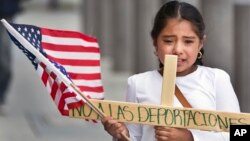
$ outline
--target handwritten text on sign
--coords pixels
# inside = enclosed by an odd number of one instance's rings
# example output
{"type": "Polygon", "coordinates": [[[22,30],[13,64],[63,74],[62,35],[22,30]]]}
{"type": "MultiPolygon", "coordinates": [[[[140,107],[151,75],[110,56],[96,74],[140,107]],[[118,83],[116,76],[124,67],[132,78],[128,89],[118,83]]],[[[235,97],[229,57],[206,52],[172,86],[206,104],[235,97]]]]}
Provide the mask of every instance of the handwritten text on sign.
{"type": "MultiPolygon", "coordinates": [[[[156,125],[176,127],[185,128],[189,128],[206,130],[221,131],[229,131],[230,124],[250,124],[250,114],[238,113],[232,113],[202,110],[183,108],[179,108],[167,107],[152,105],[147,105],[116,101],[96,100],[91,100],[95,105],[107,115],[112,117],[117,120],[121,122],[126,122],[143,124],[156,125]]],[[[70,116],[75,118],[94,119],[100,119],[100,117],[91,109],[86,105],[72,110],[70,112],[70,116]]]]}

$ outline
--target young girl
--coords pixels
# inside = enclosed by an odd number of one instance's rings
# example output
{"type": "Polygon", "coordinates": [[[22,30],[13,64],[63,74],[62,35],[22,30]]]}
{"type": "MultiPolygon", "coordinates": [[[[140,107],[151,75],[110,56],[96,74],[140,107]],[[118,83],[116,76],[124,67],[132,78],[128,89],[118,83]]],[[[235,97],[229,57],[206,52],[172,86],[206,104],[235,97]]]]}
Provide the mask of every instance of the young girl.
{"type": "MultiPolygon", "coordinates": [[[[160,69],[134,75],[128,78],[128,89],[126,99],[126,101],[131,102],[149,104],[160,104],[161,99],[162,73],[163,68],[169,66],[163,66],[164,56],[168,54],[178,55],[176,84],[192,107],[192,108],[236,112],[240,112],[238,101],[230,81],[229,75],[223,70],[203,66],[201,61],[203,53],[203,49],[202,49],[205,39],[205,27],[202,16],[195,7],[187,3],[176,1],[171,1],[162,6],[155,17],[154,24],[151,34],[155,50],[155,55],[160,59],[160,69]]],[[[165,127],[134,124],[126,124],[120,123],[110,117],[108,117],[102,120],[105,130],[117,140],[125,140],[121,135],[121,133],[125,134],[130,137],[132,141],[165,141],[229,141],[229,134],[224,132],[217,132],[196,130],[165,127]]],[[[176,97],[174,101],[174,107],[183,107],[176,97]]]]}

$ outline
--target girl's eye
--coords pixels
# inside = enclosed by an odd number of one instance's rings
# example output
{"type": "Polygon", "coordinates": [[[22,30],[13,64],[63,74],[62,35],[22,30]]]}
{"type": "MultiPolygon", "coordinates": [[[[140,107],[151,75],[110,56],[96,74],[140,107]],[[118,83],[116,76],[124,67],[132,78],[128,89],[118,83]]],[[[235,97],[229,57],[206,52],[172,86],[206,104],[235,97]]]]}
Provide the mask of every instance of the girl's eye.
{"type": "Polygon", "coordinates": [[[163,40],[165,44],[166,43],[169,44],[173,43],[173,40],[163,40]]]}
{"type": "Polygon", "coordinates": [[[185,42],[184,40],[185,44],[191,44],[195,41],[191,40],[185,40],[185,42]]]}

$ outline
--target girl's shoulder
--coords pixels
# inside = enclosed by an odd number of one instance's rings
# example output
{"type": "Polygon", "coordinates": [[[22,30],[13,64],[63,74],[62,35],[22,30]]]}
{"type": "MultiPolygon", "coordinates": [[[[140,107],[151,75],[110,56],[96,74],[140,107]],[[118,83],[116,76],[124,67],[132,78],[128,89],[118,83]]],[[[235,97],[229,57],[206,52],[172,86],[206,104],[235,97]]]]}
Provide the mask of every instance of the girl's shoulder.
{"type": "Polygon", "coordinates": [[[226,71],[222,69],[209,67],[205,66],[200,66],[198,67],[200,72],[200,73],[204,75],[205,74],[210,75],[208,76],[221,77],[229,77],[229,75],[226,71]]]}
{"type": "Polygon", "coordinates": [[[128,80],[135,80],[133,81],[138,80],[143,80],[155,78],[160,77],[160,75],[157,70],[150,70],[152,71],[148,71],[141,73],[135,74],[129,77],[128,80]]]}

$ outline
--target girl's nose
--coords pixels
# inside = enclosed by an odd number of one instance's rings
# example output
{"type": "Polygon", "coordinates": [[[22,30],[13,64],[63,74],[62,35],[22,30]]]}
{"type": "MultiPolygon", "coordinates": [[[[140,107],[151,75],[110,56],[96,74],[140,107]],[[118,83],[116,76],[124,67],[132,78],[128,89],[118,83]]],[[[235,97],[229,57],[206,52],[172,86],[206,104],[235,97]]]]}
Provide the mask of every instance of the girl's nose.
{"type": "Polygon", "coordinates": [[[183,46],[179,43],[178,43],[174,46],[173,50],[173,54],[177,54],[176,55],[184,53],[183,52],[183,46]]]}

